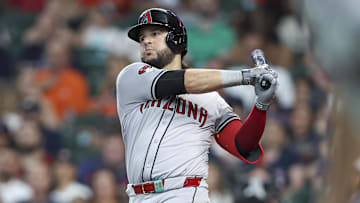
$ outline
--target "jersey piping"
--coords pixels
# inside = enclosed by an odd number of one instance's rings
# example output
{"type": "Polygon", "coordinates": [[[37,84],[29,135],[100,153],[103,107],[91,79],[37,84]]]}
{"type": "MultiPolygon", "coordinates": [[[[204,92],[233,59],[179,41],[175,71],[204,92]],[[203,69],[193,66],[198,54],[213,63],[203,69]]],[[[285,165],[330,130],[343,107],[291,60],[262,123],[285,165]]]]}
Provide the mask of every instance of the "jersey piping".
{"type": "Polygon", "coordinates": [[[194,187],[195,189],[194,194],[192,199],[192,203],[194,202],[197,191],[197,188],[199,187],[194,187]]]}
{"type": "Polygon", "coordinates": [[[155,85],[159,79],[161,75],[162,75],[168,71],[163,71],[161,72],[156,76],[152,82],[151,87],[151,95],[154,100],[157,100],[155,92],[156,91],[155,89],[156,85],[155,85]]]}
{"type": "Polygon", "coordinates": [[[232,121],[235,120],[240,120],[239,117],[235,116],[234,116],[227,118],[225,121],[218,125],[219,126],[215,129],[216,131],[217,132],[221,132],[224,128],[228,124],[232,121]]]}
{"type": "Polygon", "coordinates": [[[166,110],[163,110],[162,114],[156,127],[153,134],[149,144],[147,150],[144,161],[142,172],[142,180],[144,183],[144,171],[146,162],[148,155],[149,150],[153,139],[156,132],[162,120],[164,114],[166,110]]]}
{"type": "Polygon", "coordinates": [[[152,166],[150,173],[150,179],[152,179],[152,174],[155,163],[158,153],[161,143],[169,127],[172,122],[175,115],[176,110],[177,106],[177,102],[178,98],[176,95],[175,104],[175,108],[174,106],[173,114],[163,134],[159,142],[156,152],[154,160],[152,166]]]}

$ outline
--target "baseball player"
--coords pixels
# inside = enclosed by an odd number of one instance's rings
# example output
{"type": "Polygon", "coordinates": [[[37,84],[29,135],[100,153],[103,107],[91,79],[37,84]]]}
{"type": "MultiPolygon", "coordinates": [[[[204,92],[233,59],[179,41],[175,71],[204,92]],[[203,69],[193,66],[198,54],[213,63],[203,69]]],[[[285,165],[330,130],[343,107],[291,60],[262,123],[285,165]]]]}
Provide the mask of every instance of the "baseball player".
{"type": "Polygon", "coordinates": [[[129,29],[128,36],[132,39],[140,43],[141,62],[130,64],[121,71],[116,80],[118,113],[122,128],[122,133],[125,145],[127,174],[129,182],[127,190],[131,203],[136,202],[164,202],[168,203],[209,202],[207,185],[206,181],[208,174],[208,154],[211,141],[213,135],[220,146],[235,156],[248,163],[255,164],[261,159],[263,152],[259,142],[264,129],[267,111],[271,103],[277,84],[277,74],[267,68],[255,68],[238,71],[201,69],[185,69],[182,60],[187,51],[187,36],[185,27],[178,17],[171,11],[158,8],[152,8],[143,12],[138,19],[138,24],[129,29]],[[215,90],[236,85],[254,85],[257,98],[254,108],[243,123],[233,110],[215,90]],[[259,82],[264,79],[270,82],[271,86],[267,89],[262,89],[259,82]]]}

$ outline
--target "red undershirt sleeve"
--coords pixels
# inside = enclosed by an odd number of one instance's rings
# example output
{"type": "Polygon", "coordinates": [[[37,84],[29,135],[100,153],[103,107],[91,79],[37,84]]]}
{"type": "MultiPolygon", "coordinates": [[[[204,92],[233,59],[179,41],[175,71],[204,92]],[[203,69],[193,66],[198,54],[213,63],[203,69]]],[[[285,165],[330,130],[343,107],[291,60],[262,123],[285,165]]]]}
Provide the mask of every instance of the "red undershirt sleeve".
{"type": "Polygon", "coordinates": [[[251,112],[243,123],[239,120],[234,120],[230,122],[218,132],[215,136],[215,138],[218,144],[227,151],[237,157],[249,164],[256,164],[262,159],[263,155],[263,150],[259,142],[262,136],[265,127],[266,119],[266,111],[261,111],[254,107],[251,112]]]}

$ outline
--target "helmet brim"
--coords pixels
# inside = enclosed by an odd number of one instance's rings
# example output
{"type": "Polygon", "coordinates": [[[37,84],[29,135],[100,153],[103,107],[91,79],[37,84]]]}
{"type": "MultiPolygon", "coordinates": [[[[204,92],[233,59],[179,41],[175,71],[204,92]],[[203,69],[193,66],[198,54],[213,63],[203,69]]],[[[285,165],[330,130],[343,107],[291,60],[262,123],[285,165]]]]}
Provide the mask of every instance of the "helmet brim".
{"type": "Polygon", "coordinates": [[[142,29],[147,26],[152,25],[157,25],[168,28],[168,26],[161,23],[151,22],[153,23],[142,24],[138,24],[131,27],[128,32],[128,37],[133,40],[137,42],[139,42],[139,36],[141,29],[142,29]]]}

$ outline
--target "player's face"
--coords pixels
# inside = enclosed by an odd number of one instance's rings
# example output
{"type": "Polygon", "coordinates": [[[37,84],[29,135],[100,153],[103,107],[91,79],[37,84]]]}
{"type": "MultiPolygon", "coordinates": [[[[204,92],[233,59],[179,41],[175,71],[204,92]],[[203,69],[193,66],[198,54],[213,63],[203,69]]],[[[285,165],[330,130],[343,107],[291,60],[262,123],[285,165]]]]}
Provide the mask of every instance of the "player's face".
{"type": "Polygon", "coordinates": [[[173,60],[175,56],[166,43],[166,37],[168,33],[167,29],[161,26],[156,26],[150,25],[143,28],[140,32],[139,39],[141,50],[141,60],[146,63],[158,68],[162,68],[168,64],[173,60]]]}

